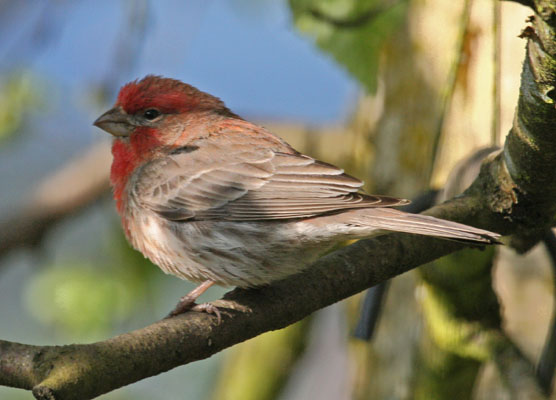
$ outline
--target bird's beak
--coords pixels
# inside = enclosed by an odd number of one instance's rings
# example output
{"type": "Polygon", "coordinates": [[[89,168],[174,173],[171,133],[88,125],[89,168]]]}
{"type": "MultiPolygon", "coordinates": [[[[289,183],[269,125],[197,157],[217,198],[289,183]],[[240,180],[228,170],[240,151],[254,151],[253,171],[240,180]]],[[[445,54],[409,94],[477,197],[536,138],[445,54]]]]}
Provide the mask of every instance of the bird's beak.
{"type": "Polygon", "coordinates": [[[117,107],[113,108],[103,114],[97,119],[92,124],[98,127],[115,136],[129,136],[132,131],[135,127],[131,122],[130,117],[122,108],[121,105],[117,107]]]}

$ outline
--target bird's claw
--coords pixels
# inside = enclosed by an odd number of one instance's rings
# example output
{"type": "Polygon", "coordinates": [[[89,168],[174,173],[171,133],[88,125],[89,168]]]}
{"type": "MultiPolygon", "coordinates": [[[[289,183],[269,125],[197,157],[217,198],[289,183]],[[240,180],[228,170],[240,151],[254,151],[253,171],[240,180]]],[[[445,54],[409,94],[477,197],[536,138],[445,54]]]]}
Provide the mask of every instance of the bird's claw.
{"type": "Polygon", "coordinates": [[[203,312],[217,316],[217,324],[221,324],[221,314],[217,307],[210,303],[195,304],[194,300],[187,296],[183,296],[180,300],[176,306],[165,318],[166,319],[179,315],[188,311],[203,312]]]}
{"type": "Polygon", "coordinates": [[[191,311],[202,312],[215,315],[217,318],[217,323],[218,325],[221,323],[222,317],[221,319],[221,314],[218,308],[212,304],[210,303],[203,303],[201,304],[197,304],[192,307],[191,306],[191,311]]]}

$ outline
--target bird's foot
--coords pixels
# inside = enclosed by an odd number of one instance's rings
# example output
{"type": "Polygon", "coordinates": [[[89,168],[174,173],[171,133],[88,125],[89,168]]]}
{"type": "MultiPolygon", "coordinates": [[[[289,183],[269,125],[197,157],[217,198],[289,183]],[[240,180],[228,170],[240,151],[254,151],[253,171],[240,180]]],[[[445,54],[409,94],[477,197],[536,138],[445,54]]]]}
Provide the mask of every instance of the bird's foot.
{"type": "Polygon", "coordinates": [[[216,315],[219,325],[221,321],[221,314],[217,307],[209,303],[196,304],[195,302],[198,297],[214,284],[214,282],[207,280],[198,286],[186,295],[182,297],[176,306],[165,318],[170,318],[188,311],[204,312],[210,314],[216,315]]]}
{"type": "Polygon", "coordinates": [[[195,304],[195,299],[188,295],[182,297],[176,306],[165,318],[170,318],[189,311],[202,312],[215,315],[217,318],[217,323],[220,324],[221,320],[221,314],[217,307],[210,303],[195,304]]]}
{"type": "Polygon", "coordinates": [[[221,322],[221,314],[218,308],[212,304],[210,303],[201,303],[203,304],[198,304],[194,305],[191,309],[191,311],[202,312],[215,315],[217,318],[217,324],[218,326],[221,322]]]}

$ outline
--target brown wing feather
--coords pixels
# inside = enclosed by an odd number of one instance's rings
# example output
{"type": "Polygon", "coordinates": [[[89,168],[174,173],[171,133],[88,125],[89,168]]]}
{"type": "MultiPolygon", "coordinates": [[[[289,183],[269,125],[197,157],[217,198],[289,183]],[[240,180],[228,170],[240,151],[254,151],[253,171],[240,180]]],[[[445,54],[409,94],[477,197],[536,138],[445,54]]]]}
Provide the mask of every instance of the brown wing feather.
{"type": "Polygon", "coordinates": [[[176,152],[145,166],[131,193],[138,202],[171,220],[208,219],[233,220],[266,220],[304,218],[348,209],[393,206],[407,204],[406,200],[382,196],[373,196],[360,193],[363,182],[346,174],[339,168],[298,153],[289,147],[258,142],[248,134],[234,132],[233,146],[226,135],[211,136],[210,140],[202,139],[188,145],[188,151],[176,152]]]}

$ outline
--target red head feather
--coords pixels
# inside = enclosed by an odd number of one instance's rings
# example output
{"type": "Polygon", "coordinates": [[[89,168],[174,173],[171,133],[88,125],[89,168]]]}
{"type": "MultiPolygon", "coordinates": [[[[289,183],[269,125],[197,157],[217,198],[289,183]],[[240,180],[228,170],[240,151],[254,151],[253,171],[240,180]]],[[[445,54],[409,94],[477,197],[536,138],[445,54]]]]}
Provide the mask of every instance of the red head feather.
{"type": "Polygon", "coordinates": [[[117,99],[116,106],[121,106],[129,114],[134,114],[139,111],[152,107],[157,109],[163,113],[181,113],[196,110],[211,110],[226,109],[223,102],[217,98],[201,91],[192,86],[177,80],[152,75],[148,75],[140,81],[133,81],[123,86],[120,91],[117,99]]]}

